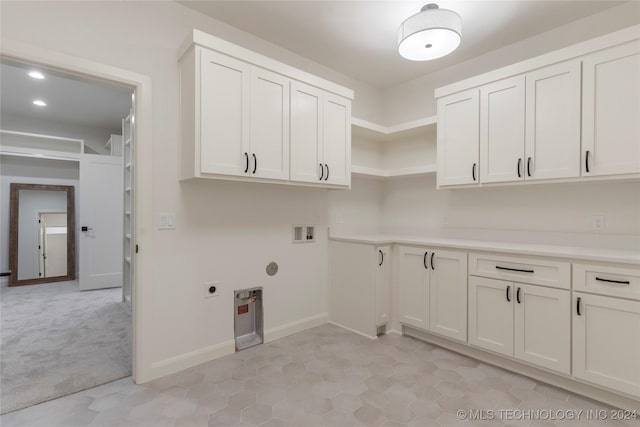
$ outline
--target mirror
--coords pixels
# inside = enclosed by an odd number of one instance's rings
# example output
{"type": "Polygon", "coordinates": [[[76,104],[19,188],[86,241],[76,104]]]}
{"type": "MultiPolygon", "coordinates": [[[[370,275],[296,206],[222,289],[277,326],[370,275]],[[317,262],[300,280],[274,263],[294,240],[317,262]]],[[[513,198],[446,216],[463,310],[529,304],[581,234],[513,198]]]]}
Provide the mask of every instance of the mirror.
{"type": "Polygon", "coordinates": [[[75,279],[75,206],[74,186],[69,186],[11,183],[10,192],[10,227],[9,262],[12,273],[8,286],[14,286],[71,280],[75,279]]]}

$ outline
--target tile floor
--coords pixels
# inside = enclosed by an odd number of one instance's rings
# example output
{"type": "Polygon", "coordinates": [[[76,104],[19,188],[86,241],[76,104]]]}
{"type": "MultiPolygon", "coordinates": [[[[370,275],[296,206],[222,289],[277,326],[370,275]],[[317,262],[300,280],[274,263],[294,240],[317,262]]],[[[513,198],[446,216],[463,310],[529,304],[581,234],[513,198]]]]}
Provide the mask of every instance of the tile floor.
{"type": "MultiPolygon", "coordinates": [[[[26,426],[259,426],[267,427],[290,426],[310,427],[319,426],[421,426],[475,425],[457,419],[456,412],[461,409],[508,409],[581,410],[610,408],[567,392],[474,360],[412,338],[390,334],[372,341],[332,325],[325,325],[268,344],[252,348],[143,385],[136,385],[128,378],[73,395],[8,414],[0,418],[1,427],[26,426]]],[[[594,422],[588,423],[584,420],[570,422],[493,420],[475,423],[477,425],[562,426],[568,425],[640,426],[640,423],[594,422]]]]}

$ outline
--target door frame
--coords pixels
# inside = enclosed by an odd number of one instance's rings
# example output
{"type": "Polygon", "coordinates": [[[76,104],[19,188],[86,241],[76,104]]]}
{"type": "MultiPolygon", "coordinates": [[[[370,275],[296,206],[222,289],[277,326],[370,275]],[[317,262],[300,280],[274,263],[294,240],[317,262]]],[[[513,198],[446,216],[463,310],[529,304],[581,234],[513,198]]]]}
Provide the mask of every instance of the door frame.
{"type": "Polygon", "coordinates": [[[141,250],[131,259],[134,266],[134,277],[132,287],[132,374],[134,382],[141,383],[153,379],[150,363],[143,364],[140,355],[140,344],[143,340],[144,323],[141,315],[144,311],[145,302],[151,300],[153,289],[149,289],[153,275],[153,238],[152,227],[153,221],[152,200],[153,188],[152,114],[152,81],[150,76],[125,69],[25,43],[4,37],[0,51],[0,57],[35,64],[92,79],[100,80],[129,87],[134,91],[136,125],[135,130],[136,154],[133,160],[135,173],[131,182],[135,186],[137,196],[134,201],[134,227],[135,243],[141,250]]]}

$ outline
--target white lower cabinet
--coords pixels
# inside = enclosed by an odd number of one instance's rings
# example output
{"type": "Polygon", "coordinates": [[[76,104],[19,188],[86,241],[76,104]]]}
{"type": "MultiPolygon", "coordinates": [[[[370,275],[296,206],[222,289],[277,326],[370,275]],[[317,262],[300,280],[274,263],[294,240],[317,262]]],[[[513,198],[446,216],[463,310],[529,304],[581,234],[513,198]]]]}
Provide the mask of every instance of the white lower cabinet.
{"type": "Polygon", "coordinates": [[[376,293],[375,306],[376,327],[380,327],[386,325],[390,319],[390,276],[391,272],[390,263],[390,246],[377,247],[377,256],[378,254],[377,266],[375,274],[375,287],[376,293]]]}
{"type": "Polygon", "coordinates": [[[640,398],[640,301],[633,301],[616,298],[574,292],[573,323],[573,375],[578,378],[640,398]]]}
{"type": "Polygon", "coordinates": [[[388,323],[390,318],[390,247],[356,243],[331,241],[329,247],[330,291],[330,320],[339,325],[369,337],[376,337],[378,328],[388,323]]]}
{"type": "Polygon", "coordinates": [[[570,301],[570,292],[565,290],[515,283],[514,344],[514,357],[527,362],[566,374],[570,374],[571,360],[571,351],[570,340],[571,336],[570,301]]]}
{"type": "Polygon", "coordinates": [[[571,337],[570,330],[570,292],[565,290],[470,276],[469,282],[469,344],[552,370],[570,374],[571,337]]]}
{"type": "Polygon", "coordinates": [[[403,247],[399,247],[398,264],[399,308],[399,321],[404,324],[426,330],[429,328],[430,288],[429,290],[430,276],[427,262],[428,252],[425,248],[403,247]]]}
{"type": "Polygon", "coordinates": [[[400,322],[407,325],[426,330],[454,339],[465,342],[467,338],[467,256],[466,252],[435,250],[423,248],[399,247],[399,263],[398,270],[400,303],[399,312],[400,322]]]}
{"type": "Polygon", "coordinates": [[[513,286],[511,282],[469,276],[469,343],[476,346],[501,354],[513,356],[513,307],[512,300],[513,286]]]}

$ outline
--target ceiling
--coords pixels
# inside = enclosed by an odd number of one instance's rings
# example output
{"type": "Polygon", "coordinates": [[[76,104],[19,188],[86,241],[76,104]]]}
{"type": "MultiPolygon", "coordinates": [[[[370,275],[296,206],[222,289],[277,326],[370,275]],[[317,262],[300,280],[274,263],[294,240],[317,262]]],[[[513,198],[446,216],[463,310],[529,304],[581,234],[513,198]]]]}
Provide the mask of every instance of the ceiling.
{"type": "Polygon", "coordinates": [[[397,33],[399,25],[408,17],[418,12],[427,1],[179,1],[181,4],[278,45],[354,78],[380,88],[389,87],[458,63],[623,3],[622,1],[546,1],[534,0],[472,1],[445,1],[437,1],[440,7],[456,11],[462,17],[462,42],[459,48],[449,56],[429,62],[412,62],[401,58],[397,52],[397,33]]]}
{"type": "Polygon", "coordinates": [[[130,112],[132,89],[96,80],[92,80],[3,59],[0,65],[0,110],[3,114],[12,114],[35,119],[110,129],[120,129],[122,119],[130,112]],[[46,79],[38,80],[28,76],[28,72],[34,70],[41,71],[46,79]],[[39,107],[32,104],[35,99],[46,101],[47,107],[39,107]]]}

